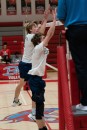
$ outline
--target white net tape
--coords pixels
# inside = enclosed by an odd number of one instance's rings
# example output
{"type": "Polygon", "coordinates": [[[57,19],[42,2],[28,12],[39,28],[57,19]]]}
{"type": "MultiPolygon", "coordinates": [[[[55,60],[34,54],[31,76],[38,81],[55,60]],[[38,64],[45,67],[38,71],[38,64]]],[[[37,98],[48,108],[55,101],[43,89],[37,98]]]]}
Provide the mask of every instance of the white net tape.
{"type": "Polygon", "coordinates": [[[59,70],[55,67],[47,63],[46,62],[46,66],[47,66],[56,71],[57,71],[59,70]]]}
{"type": "MultiPolygon", "coordinates": [[[[63,25],[60,21],[56,21],[56,26],[59,26],[63,25]]],[[[48,22],[46,25],[46,27],[50,27],[52,23],[53,22],[48,22]]]]}

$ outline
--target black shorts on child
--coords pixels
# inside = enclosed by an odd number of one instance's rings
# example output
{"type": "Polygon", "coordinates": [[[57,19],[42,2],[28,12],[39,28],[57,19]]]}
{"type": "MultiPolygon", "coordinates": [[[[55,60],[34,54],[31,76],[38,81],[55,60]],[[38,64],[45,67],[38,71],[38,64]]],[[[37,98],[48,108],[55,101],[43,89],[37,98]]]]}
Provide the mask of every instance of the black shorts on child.
{"type": "Polygon", "coordinates": [[[19,67],[20,78],[22,78],[26,81],[29,80],[30,75],[28,73],[29,70],[31,69],[32,65],[31,63],[27,63],[20,61],[19,64],[18,68],[19,67]]]}
{"type": "Polygon", "coordinates": [[[33,101],[41,103],[45,101],[44,96],[45,88],[46,84],[44,80],[43,81],[42,77],[35,75],[31,75],[29,81],[28,80],[30,88],[32,92],[32,99],[33,101]]]}

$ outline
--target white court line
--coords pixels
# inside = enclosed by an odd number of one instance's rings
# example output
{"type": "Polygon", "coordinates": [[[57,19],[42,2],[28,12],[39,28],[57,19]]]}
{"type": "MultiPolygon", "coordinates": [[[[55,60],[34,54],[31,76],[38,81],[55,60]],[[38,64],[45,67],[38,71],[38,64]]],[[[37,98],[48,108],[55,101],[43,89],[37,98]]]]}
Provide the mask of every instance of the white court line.
{"type": "Polygon", "coordinates": [[[25,106],[26,104],[27,106],[26,100],[25,100],[23,95],[20,93],[21,98],[23,101],[25,106]]]}

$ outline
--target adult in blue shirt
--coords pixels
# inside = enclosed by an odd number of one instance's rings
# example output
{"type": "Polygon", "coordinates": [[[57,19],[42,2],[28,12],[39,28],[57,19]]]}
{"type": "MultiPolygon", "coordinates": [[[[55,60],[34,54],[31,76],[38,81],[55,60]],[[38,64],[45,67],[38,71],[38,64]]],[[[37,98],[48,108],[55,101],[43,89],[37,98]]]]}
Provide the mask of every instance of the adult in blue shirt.
{"type": "Polygon", "coordinates": [[[69,45],[69,48],[71,52],[72,57],[75,63],[75,66],[78,80],[79,86],[80,89],[82,94],[80,102],[80,104],[76,105],[76,108],[82,110],[87,110],[87,12],[87,0],[58,0],[58,8],[57,17],[63,24],[64,22],[64,26],[67,27],[66,33],[66,37],[68,41],[69,45]]]}

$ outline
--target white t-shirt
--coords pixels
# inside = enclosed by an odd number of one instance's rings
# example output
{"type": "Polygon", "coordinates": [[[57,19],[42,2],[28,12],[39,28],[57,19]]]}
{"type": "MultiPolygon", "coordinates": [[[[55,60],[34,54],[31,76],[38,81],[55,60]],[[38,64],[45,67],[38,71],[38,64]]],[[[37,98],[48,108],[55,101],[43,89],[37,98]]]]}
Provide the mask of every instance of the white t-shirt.
{"type": "Polygon", "coordinates": [[[41,42],[41,43],[35,46],[32,57],[32,68],[28,73],[28,74],[42,76],[44,75],[45,68],[47,56],[49,53],[49,49],[43,46],[43,42],[41,42]]]}
{"type": "Polygon", "coordinates": [[[27,63],[31,63],[32,57],[34,46],[32,42],[31,41],[32,37],[33,39],[34,34],[27,34],[25,38],[24,51],[22,59],[23,62],[27,63]]]}

